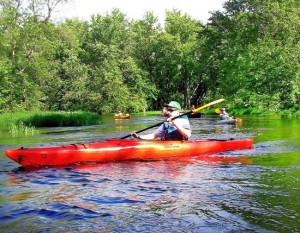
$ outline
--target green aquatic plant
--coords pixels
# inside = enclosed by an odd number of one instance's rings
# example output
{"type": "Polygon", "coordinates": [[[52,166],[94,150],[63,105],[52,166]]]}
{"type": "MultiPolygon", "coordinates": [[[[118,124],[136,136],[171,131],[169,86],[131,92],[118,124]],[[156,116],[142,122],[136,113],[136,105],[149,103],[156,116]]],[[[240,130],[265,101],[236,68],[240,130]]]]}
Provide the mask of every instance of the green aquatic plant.
{"type": "Polygon", "coordinates": [[[11,124],[9,128],[9,133],[12,135],[29,135],[38,134],[39,132],[34,126],[30,126],[32,125],[27,126],[22,122],[18,123],[20,124],[11,124]]]}

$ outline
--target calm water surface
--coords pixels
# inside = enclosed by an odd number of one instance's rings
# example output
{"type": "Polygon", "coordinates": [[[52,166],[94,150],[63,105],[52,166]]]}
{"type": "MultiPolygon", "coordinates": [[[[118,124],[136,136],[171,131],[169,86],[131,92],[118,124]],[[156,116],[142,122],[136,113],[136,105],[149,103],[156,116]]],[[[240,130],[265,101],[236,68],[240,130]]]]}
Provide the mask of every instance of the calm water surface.
{"type": "Polygon", "coordinates": [[[194,139],[207,138],[223,139],[230,138],[254,138],[255,144],[253,149],[201,156],[175,161],[133,162],[111,163],[25,170],[3,155],[6,148],[65,145],[70,143],[99,141],[111,137],[121,137],[135,130],[139,130],[164,120],[159,116],[142,116],[116,122],[110,117],[104,118],[104,124],[99,126],[63,128],[52,128],[40,129],[41,134],[34,136],[10,136],[7,129],[0,129],[0,232],[300,232],[300,119],[274,119],[254,117],[245,117],[242,126],[228,126],[212,125],[218,119],[211,117],[191,120],[194,139]]]}

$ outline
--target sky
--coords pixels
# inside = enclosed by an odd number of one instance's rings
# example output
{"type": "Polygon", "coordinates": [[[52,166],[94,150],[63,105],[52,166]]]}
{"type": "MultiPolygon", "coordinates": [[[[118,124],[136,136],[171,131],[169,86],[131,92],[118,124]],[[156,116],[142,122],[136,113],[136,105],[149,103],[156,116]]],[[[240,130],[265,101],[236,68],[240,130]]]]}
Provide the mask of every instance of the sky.
{"type": "Polygon", "coordinates": [[[166,10],[174,10],[172,9],[180,10],[183,14],[186,13],[194,19],[200,20],[203,23],[207,23],[207,21],[210,16],[209,11],[222,10],[222,5],[225,0],[71,0],[66,6],[58,8],[59,12],[53,16],[58,20],[63,20],[66,18],[71,18],[76,17],[82,20],[89,20],[91,15],[99,14],[104,15],[111,12],[113,8],[116,8],[126,15],[129,20],[134,19],[143,19],[143,17],[147,11],[152,11],[162,25],[164,24],[166,10]]]}

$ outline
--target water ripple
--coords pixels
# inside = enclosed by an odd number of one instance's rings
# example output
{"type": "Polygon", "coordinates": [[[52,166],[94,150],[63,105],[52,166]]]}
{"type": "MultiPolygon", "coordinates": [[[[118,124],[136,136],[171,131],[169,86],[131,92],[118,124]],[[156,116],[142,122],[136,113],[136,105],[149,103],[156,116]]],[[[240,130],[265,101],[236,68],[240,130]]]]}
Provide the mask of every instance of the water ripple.
{"type": "Polygon", "coordinates": [[[94,202],[101,204],[125,204],[140,203],[144,203],[144,201],[132,200],[124,198],[118,197],[113,197],[105,196],[107,197],[101,196],[103,197],[86,198],[82,199],[85,201],[89,201],[94,202]]]}

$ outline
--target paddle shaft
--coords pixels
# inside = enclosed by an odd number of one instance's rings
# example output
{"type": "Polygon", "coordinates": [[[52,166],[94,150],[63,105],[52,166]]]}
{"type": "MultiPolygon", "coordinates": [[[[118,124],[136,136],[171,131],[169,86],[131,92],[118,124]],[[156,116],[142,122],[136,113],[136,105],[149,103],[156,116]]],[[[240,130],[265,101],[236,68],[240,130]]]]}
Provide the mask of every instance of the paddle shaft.
{"type": "MultiPolygon", "coordinates": [[[[203,109],[215,104],[219,103],[223,101],[224,101],[224,99],[220,99],[218,100],[217,100],[202,106],[198,108],[188,112],[182,114],[173,118],[174,119],[181,117],[185,115],[196,113],[203,109]]],[[[136,132],[137,134],[152,128],[155,127],[159,126],[167,121],[163,121],[163,122],[158,123],[154,125],[150,126],[146,128],[136,132]]],[[[124,139],[131,136],[131,134],[129,134],[125,136],[119,139],[124,139]]]]}

